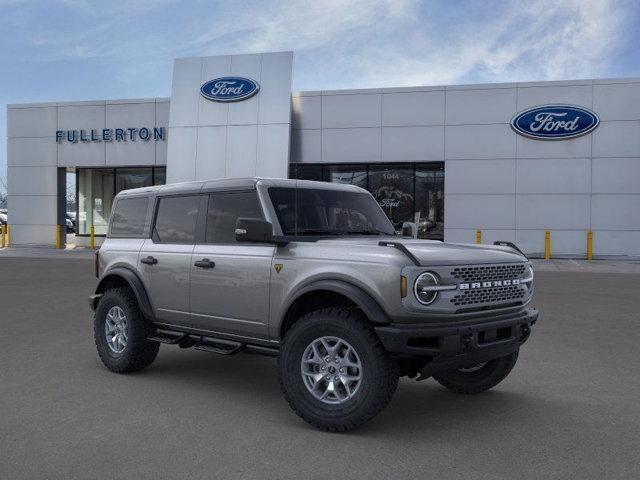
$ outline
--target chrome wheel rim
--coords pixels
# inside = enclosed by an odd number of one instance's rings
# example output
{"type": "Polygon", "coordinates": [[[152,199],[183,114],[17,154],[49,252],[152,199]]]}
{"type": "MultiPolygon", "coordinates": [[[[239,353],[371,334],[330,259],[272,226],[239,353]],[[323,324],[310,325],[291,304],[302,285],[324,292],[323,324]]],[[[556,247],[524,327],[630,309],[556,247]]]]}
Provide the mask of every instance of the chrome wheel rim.
{"type": "Polygon", "coordinates": [[[489,362],[484,362],[465,368],[460,368],[459,371],[465,373],[469,373],[477,371],[483,368],[489,362]]]}
{"type": "Polygon", "coordinates": [[[328,404],[342,404],[355,396],[361,384],[363,372],[361,361],[355,349],[347,342],[339,337],[329,336],[324,336],[316,339],[307,346],[302,357],[301,366],[301,372],[304,385],[314,398],[328,404]]]}
{"type": "Polygon", "coordinates": [[[128,332],[127,319],[125,314],[121,307],[117,306],[113,306],[107,313],[105,321],[105,334],[107,343],[110,349],[115,353],[121,353],[126,347],[128,340],[128,332]]]}

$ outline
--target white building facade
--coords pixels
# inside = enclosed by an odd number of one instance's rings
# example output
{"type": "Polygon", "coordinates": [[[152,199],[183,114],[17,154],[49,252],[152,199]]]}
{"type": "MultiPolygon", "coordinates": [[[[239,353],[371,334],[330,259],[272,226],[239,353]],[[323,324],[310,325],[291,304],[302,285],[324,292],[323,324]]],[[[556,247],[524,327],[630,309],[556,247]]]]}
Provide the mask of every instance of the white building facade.
{"type": "Polygon", "coordinates": [[[77,173],[78,239],[85,242],[92,224],[97,235],[103,235],[114,194],[123,189],[160,183],[200,179],[250,176],[303,178],[357,184],[371,191],[395,225],[415,221],[419,236],[453,242],[475,242],[477,229],[482,231],[482,241],[509,240],[533,256],[543,253],[545,231],[551,231],[552,256],[585,257],[588,232],[592,232],[595,257],[640,257],[640,79],[621,79],[301,92],[291,92],[293,53],[272,53],[179,59],[175,61],[171,99],[154,99],[8,105],[8,207],[13,245],[54,245],[56,225],[64,224],[66,172],[77,173]]]}

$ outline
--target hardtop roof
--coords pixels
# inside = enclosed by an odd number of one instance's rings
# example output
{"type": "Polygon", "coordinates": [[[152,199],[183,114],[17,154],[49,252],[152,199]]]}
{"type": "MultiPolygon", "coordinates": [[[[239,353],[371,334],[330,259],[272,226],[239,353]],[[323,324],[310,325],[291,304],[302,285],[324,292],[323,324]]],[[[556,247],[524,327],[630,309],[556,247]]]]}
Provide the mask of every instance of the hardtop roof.
{"type": "Polygon", "coordinates": [[[185,182],[175,183],[124,190],[116,195],[120,197],[139,196],[145,194],[154,194],[158,195],[167,194],[179,194],[235,190],[250,189],[255,189],[257,184],[264,185],[268,187],[310,188],[360,192],[367,191],[356,186],[345,184],[306,180],[285,179],[254,177],[247,177],[243,178],[234,178],[210,180],[185,182]]]}

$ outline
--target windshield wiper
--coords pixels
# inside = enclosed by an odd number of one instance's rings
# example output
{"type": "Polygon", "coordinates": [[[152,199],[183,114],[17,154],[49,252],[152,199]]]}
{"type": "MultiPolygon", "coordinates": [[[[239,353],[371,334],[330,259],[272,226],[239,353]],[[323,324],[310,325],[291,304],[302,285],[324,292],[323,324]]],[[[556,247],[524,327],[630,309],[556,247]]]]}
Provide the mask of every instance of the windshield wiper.
{"type": "Polygon", "coordinates": [[[352,230],[350,231],[344,231],[343,233],[350,235],[380,235],[384,233],[378,230],[352,230]]]}
{"type": "Polygon", "coordinates": [[[298,230],[294,235],[340,235],[344,233],[342,232],[333,230],[319,229],[306,229],[302,230],[298,230]]]}

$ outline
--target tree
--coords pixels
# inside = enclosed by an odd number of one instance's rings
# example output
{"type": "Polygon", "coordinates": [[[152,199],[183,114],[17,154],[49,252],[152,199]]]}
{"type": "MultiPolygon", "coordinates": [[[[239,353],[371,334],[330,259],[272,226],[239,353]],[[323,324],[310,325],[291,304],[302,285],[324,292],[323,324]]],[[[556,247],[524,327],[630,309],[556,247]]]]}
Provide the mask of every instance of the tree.
{"type": "Polygon", "coordinates": [[[72,212],[76,210],[76,191],[75,178],[75,174],[67,174],[66,193],[66,210],[72,212]]]}
{"type": "Polygon", "coordinates": [[[4,177],[0,177],[0,208],[6,209],[7,207],[7,186],[6,181],[4,177]]]}

